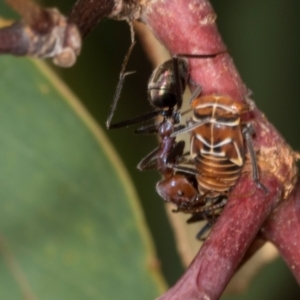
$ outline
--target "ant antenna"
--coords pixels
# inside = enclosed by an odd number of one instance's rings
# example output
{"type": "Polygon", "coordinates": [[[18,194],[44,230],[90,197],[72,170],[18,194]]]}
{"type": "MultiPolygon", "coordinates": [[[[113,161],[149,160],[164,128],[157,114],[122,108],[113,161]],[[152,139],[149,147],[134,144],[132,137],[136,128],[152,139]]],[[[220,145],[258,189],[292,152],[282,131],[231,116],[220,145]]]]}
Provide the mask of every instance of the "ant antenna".
{"type": "Polygon", "coordinates": [[[106,121],[106,125],[109,130],[110,127],[112,118],[116,109],[117,103],[120,97],[124,82],[126,76],[135,73],[135,71],[127,72],[125,72],[128,62],[134,46],[136,44],[135,39],[135,34],[132,21],[128,21],[129,27],[130,27],[131,37],[131,44],[127,52],[123,62],[120,74],[119,79],[114,97],[113,102],[110,109],[109,114],[106,121]]]}

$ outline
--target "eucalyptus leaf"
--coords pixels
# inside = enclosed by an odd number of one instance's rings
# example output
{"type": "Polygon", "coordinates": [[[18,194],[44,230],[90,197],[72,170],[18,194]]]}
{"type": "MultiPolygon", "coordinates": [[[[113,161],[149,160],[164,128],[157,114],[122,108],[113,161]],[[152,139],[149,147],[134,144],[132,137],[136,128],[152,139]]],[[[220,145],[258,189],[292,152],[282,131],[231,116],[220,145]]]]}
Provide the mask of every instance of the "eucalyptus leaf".
{"type": "Polygon", "coordinates": [[[0,169],[0,299],[152,299],[162,292],[164,282],[158,270],[151,241],[139,207],[136,195],[128,176],[114,150],[101,130],[85,110],[80,103],[46,65],[27,59],[2,56],[0,60],[0,169]]]}

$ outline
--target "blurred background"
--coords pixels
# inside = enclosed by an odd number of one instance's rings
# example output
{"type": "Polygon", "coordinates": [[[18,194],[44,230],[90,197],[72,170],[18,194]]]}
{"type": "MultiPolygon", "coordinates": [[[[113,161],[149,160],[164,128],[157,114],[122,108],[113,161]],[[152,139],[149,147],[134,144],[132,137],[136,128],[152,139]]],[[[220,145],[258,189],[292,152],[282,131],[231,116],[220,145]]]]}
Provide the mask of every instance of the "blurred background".
{"type": "MultiPolygon", "coordinates": [[[[213,0],[212,3],[218,15],[217,24],[225,42],[246,84],[254,93],[253,97],[259,107],[295,150],[300,150],[300,143],[298,131],[300,127],[299,114],[300,109],[298,84],[300,64],[299,57],[300,49],[299,20],[300,2],[296,1],[255,0],[251,1],[242,0],[222,1],[213,0]]],[[[76,65],[69,70],[55,69],[81,100],[93,116],[103,128],[116,87],[123,59],[130,43],[130,35],[127,23],[108,20],[104,20],[97,27],[85,40],[82,53],[76,65]]],[[[141,200],[145,215],[155,242],[162,269],[169,284],[174,284],[183,271],[176,249],[173,234],[166,216],[163,202],[155,192],[155,184],[161,177],[155,172],[140,172],[136,170],[137,163],[158,144],[156,138],[147,136],[135,136],[130,128],[106,132],[130,173],[141,200]]],[[[222,297],[226,300],[244,300],[248,299],[267,300],[300,299],[300,290],[292,275],[282,260],[279,259],[266,267],[255,278],[247,292],[243,295],[222,297]]],[[[135,70],[138,74],[127,77],[114,121],[121,121],[150,110],[146,92],[147,82],[152,70],[152,66],[145,54],[140,43],[138,42],[129,63],[128,70],[135,70]]],[[[45,6],[56,6],[67,14],[75,0],[44,0],[45,6]]]]}

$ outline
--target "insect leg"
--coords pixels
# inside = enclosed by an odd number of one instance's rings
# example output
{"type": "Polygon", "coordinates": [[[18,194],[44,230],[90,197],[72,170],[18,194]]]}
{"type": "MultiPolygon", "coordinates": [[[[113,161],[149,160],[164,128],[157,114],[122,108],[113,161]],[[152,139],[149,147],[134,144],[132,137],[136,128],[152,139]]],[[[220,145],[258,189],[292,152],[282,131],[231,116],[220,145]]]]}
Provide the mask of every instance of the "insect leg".
{"type": "MultiPolygon", "coordinates": [[[[177,87],[178,107],[180,110],[182,103],[182,89],[181,82],[179,74],[178,65],[178,57],[188,58],[193,59],[204,59],[213,58],[221,54],[223,54],[227,52],[227,50],[226,50],[211,54],[177,54],[173,56],[173,64],[175,76],[175,80],[178,84],[175,86],[177,87]]],[[[190,78],[189,77],[189,81],[190,85],[192,85],[196,87],[195,91],[193,92],[189,102],[191,103],[200,94],[202,89],[200,85],[195,82],[190,78]]]]}
{"type": "Polygon", "coordinates": [[[156,134],[158,133],[158,128],[159,124],[151,124],[149,125],[143,126],[134,130],[134,133],[137,134],[145,135],[156,134]]]}
{"type": "Polygon", "coordinates": [[[117,103],[120,97],[124,82],[126,76],[135,73],[133,72],[125,72],[128,61],[132,52],[134,46],[136,42],[134,40],[134,32],[132,28],[132,24],[130,22],[131,36],[131,44],[124,59],[120,74],[118,83],[113,101],[113,102],[110,109],[109,114],[106,121],[106,125],[108,129],[112,127],[111,125],[111,121],[113,117],[114,113],[116,109],[117,103]]]}
{"type": "Polygon", "coordinates": [[[213,214],[209,214],[206,212],[201,212],[203,213],[198,213],[192,214],[192,215],[187,221],[188,224],[200,221],[207,221],[207,222],[200,230],[197,234],[196,237],[199,241],[204,241],[205,239],[204,234],[211,229],[215,222],[218,216],[216,216],[213,214]]]}
{"type": "Polygon", "coordinates": [[[183,141],[179,141],[179,142],[175,144],[175,145],[167,157],[167,164],[169,163],[176,162],[177,164],[178,158],[180,158],[183,154],[184,149],[185,145],[185,142],[183,141]]]}
{"type": "Polygon", "coordinates": [[[208,231],[209,231],[215,223],[220,214],[219,213],[215,213],[215,210],[214,210],[210,212],[208,212],[206,211],[198,213],[193,213],[192,215],[187,221],[188,224],[193,223],[199,221],[207,221],[207,222],[200,230],[197,234],[196,237],[197,240],[204,241],[205,239],[206,238],[202,236],[208,231]]]}
{"type": "MultiPolygon", "coordinates": [[[[173,55],[172,62],[173,60],[173,66],[175,78],[176,85],[177,103],[177,108],[180,109],[182,105],[183,101],[182,94],[183,96],[181,81],[179,71],[178,63],[178,59],[179,57],[188,58],[195,58],[202,59],[213,58],[220,54],[224,53],[227,51],[223,51],[218,53],[212,54],[203,54],[205,55],[198,54],[200,55],[194,54],[179,54],[173,55]]],[[[196,90],[193,93],[191,97],[190,102],[194,99],[200,94],[201,90],[201,89],[200,85],[190,79],[189,80],[190,84],[196,86],[196,90]]]]}
{"type": "Polygon", "coordinates": [[[141,160],[137,166],[137,169],[141,171],[152,169],[158,168],[157,167],[157,158],[159,154],[160,150],[160,148],[158,147],[152,151],[145,157],[141,160]]]}
{"type": "MultiPolygon", "coordinates": [[[[115,129],[129,126],[135,124],[142,123],[155,118],[156,117],[160,115],[162,115],[163,111],[161,110],[154,110],[156,111],[149,112],[145,114],[132,118],[128,120],[122,121],[118,123],[112,124],[106,124],[108,129],[115,129]]],[[[143,134],[143,129],[142,132],[138,132],[140,131],[138,129],[136,133],[140,134],[139,133],[143,134]]],[[[145,135],[147,132],[146,130],[145,135]]]]}
{"type": "Polygon", "coordinates": [[[209,117],[198,122],[192,123],[189,125],[181,129],[177,130],[176,130],[169,136],[174,137],[176,137],[175,136],[189,132],[204,124],[205,124],[211,121],[211,118],[209,117]]]}
{"type": "Polygon", "coordinates": [[[227,52],[227,50],[224,50],[216,53],[208,54],[187,54],[183,53],[175,55],[178,57],[181,57],[195,59],[203,59],[214,58],[219,55],[222,54],[228,53],[227,52]]]}
{"type": "Polygon", "coordinates": [[[203,235],[212,228],[213,224],[212,222],[207,222],[200,230],[197,234],[196,237],[197,240],[201,241],[205,241],[206,238],[204,237],[203,239],[203,235]]]}
{"type": "Polygon", "coordinates": [[[266,195],[270,193],[269,192],[267,188],[260,182],[259,178],[259,174],[257,161],[255,152],[252,140],[252,136],[255,132],[252,124],[248,123],[242,130],[246,143],[249,152],[252,168],[252,174],[253,180],[258,188],[262,190],[266,195]]]}
{"type": "Polygon", "coordinates": [[[192,214],[192,216],[185,222],[189,224],[201,221],[208,221],[209,217],[209,215],[205,212],[201,212],[203,213],[196,213],[192,214]]]}
{"type": "Polygon", "coordinates": [[[202,90],[201,86],[195,82],[191,79],[189,79],[190,84],[196,87],[195,90],[191,96],[189,101],[190,105],[193,101],[195,99],[198,97],[202,90]]]}
{"type": "MultiPolygon", "coordinates": [[[[137,169],[141,171],[152,169],[157,169],[158,167],[158,158],[161,153],[160,151],[161,151],[159,147],[152,151],[145,157],[141,160],[137,166],[137,169]]],[[[167,157],[167,161],[176,162],[182,155],[185,145],[185,141],[181,141],[175,144],[175,145],[167,157]]]]}
{"type": "Polygon", "coordinates": [[[168,164],[168,168],[169,167],[178,172],[180,172],[196,176],[197,174],[198,176],[198,171],[196,169],[182,166],[174,164],[168,164]]]}
{"type": "MultiPolygon", "coordinates": [[[[193,213],[210,212],[223,207],[227,202],[227,197],[222,197],[220,202],[219,202],[215,204],[211,204],[211,205],[198,208],[196,206],[191,205],[188,207],[178,207],[176,211],[175,212],[193,213]]],[[[194,204],[199,204],[196,202],[194,202],[194,204]]]]}

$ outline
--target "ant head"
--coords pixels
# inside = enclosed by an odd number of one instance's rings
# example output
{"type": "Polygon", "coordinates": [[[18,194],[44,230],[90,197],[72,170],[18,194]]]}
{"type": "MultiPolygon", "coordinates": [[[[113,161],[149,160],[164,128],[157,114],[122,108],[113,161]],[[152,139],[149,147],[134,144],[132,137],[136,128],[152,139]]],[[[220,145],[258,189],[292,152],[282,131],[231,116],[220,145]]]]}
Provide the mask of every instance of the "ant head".
{"type": "Polygon", "coordinates": [[[176,205],[181,206],[187,205],[193,201],[198,195],[197,191],[187,177],[179,174],[176,174],[172,176],[157,183],[156,188],[158,193],[166,202],[170,202],[176,205]]]}
{"type": "Polygon", "coordinates": [[[186,87],[189,75],[188,72],[188,63],[186,59],[182,58],[178,58],[177,60],[171,59],[163,63],[156,68],[153,72],[149,80],[148,85],[148,89],[149,101],[154,107],[162,109],[171,108],[175,107],[177,105],[180,109],[182,102],[182,95],[186,87]],[[173,69],[177,68],[178,73],[173,69]]]}

